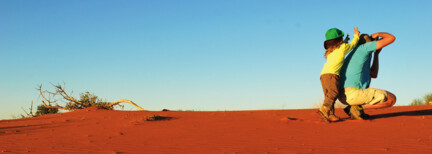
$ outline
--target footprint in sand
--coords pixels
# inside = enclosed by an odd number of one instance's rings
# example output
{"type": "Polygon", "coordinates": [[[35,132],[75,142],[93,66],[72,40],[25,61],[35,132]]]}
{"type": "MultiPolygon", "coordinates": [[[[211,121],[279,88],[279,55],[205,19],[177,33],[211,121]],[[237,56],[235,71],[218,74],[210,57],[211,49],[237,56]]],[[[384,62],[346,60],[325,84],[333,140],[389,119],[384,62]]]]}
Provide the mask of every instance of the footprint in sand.
{"type": "Polygon", "coordinates": [[[285,122],[302,122],[313,123],[320,124],[324,124],[324,123],[323,121],[313,120],[306,120],[293,117],[284,117],[280,119],[280,121],[285,122]]]}
{"type": "Polygon", "coordinates": [[[304,120],[292,117],[284,117],[279,120],[286,122],[291,121],[302,121],[304,120]]]}

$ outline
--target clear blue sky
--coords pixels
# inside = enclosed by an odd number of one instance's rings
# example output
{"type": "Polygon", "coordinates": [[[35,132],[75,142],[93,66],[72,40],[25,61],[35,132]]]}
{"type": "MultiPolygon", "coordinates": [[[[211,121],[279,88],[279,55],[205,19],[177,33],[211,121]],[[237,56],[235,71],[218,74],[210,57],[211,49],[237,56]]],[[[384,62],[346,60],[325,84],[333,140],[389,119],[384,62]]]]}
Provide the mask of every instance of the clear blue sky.
{"type": "MultiPolygon", "coordinates": [[[[21,107],[28,108],[31,102],[40,103],[37,86],[42,84],[44,89],[52,90],[50,83],[66,83],[67,90],[74,90],[73,96],[78,97],[80,93],[88,91],[108,100],[129,99],[146,109],[153,110],[169,109],[174,110],[244,110],[312,108],[323,99],[319,75],[325,60],[323,56],[324,33],[330,28],[336,27],[353,35],[353,26],[358,26],[361,33],[388,32],[394,34],[397,38],[393,44],[383,49],[380,59],[380,70],[378,79],[372,81],[371,87],[382,88],[397,95],[397,105],[408,105],[412,100],[432,91],[431,51],[432,21],[431,1],[317,1],[220,0],[208,1],[203,0],[191,1],[162,0],[126,1],[114,0],[76,1],[41,0],[35,1],[13,0],[1,0],[0,5],[0,120],[23,113],[21,107]]],[[[133,109],[130,105],[125,109],[133,109]]]]}

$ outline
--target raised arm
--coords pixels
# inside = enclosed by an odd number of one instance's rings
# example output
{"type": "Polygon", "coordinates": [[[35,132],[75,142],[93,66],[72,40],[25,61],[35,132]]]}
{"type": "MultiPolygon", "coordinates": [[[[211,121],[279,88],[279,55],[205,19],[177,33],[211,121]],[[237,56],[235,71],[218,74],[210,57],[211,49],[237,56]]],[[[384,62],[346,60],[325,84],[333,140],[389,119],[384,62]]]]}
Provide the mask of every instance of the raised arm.
{"type": "Polygon", "coordinates": [[[372,38],[375,39],[377,39],[379,37],[383,38],[377,41],[377,45],[376,49],[378,50],[381,49],[386,46],[394,42],[396,38],[391,34],[383,32],[380,32],[372,34],[372,38]]]}
{"type": "MultiPolygon", "coordinates": [[[[360,31],[358,31],[358,27],[354,27],[354,36],[352,41],[345,46],[345,53],[344,53],[345,55],[354,48],[357,44],[359,40],[359,37],[360,31]]],[[[348,36],[348,33],[347,34],[348,36]]]]}

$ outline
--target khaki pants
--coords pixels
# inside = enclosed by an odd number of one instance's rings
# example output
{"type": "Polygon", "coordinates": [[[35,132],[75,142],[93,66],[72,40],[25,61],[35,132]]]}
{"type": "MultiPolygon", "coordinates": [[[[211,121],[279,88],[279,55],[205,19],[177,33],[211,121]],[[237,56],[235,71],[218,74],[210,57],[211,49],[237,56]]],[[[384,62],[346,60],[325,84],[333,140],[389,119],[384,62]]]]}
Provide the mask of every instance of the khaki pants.
{"type": "Polygon", "coordinates": [[[368,104],[373,105],[378,103],[385,102],[387,99],[387,91],[380,89],[372,88],[368,88],[366,89],[355,89],[348,91],[343,94],[339,96],[339,100],[343,103],[349,105],[364,105],[368,104]]]}

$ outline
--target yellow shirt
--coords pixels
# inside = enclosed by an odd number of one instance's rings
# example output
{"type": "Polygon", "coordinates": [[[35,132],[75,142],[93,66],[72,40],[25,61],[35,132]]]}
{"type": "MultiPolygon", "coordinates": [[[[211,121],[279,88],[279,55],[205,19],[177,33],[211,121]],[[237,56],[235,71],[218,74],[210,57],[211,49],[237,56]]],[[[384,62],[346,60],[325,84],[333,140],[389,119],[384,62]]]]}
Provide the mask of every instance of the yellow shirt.
{"type": "Polygon", "coordinates": [[[339,75],[339,72],[343,64],[345,55],[354,48],[357,44],[359,40],[359,35],[354,35],[353,40],[349,43],[342,43],[339,48],[334,50],[334,51],[327,55],[327,61],[324,65],[324,66],[320,75],[329,73],[339,75]]]}

